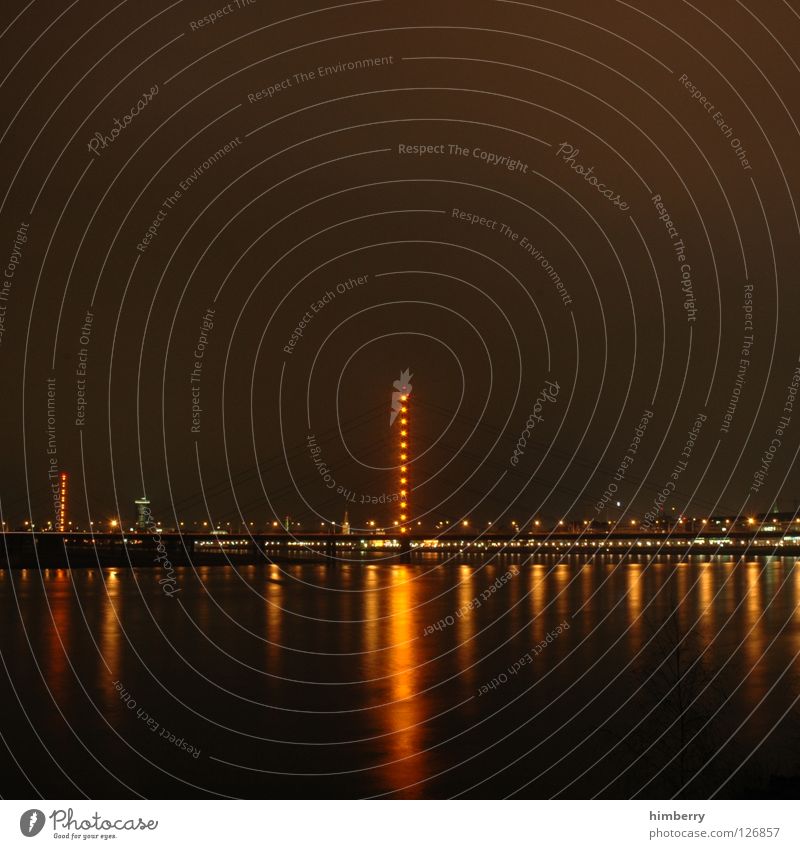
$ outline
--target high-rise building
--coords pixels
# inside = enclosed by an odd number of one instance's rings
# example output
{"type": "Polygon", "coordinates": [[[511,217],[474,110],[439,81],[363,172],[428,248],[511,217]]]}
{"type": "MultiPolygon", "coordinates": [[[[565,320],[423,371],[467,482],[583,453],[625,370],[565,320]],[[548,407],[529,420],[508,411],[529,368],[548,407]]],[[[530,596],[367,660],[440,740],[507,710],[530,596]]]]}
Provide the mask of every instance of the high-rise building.
{"type": "Polygon", "coordinates": [[[146,532],[152,523],[152,517],[150,509],[151,502],[144,496],[135,500],[135,504],[137,512],[137,517],[135,527],[138,532],[146,532]]]}
{"type": "Polygon", "coordinates": [[[344,516],[341,527],[341,534],[345,535],[349,535],[351,532],[351,528],[349,520],[348,512],[349,511],[345,510],[344,516]]]}

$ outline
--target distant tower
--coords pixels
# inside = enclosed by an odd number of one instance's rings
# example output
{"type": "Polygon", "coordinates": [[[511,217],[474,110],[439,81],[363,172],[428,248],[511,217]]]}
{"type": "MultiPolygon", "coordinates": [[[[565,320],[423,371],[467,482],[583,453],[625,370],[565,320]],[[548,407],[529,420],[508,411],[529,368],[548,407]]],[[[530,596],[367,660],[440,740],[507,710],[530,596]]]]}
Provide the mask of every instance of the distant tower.
{"type": "Polygon", "coordinates": [[[65,532],[67,528],[67,508],[68,486],[68,476],[66,472],[60,474],[59,506],[58,519],[58,528],[59,532],[65,532]]]}
{"type": "Polygon", "coordinates": [[[152,523],[152,519],[150,509],[151,502],[144,496],[142,498],[135,500],[137,513],[137,517],[135,525],[138,532],[146,532],[152,523]]]}
{"type": "Polygon", "coordinates": [[[344,516],[341,527],[341,534],[346,535],[350,535],[351,529],[347,510],[345,510],[344,516]]]}
{"type": "Polygon", "coordinates": [[[408,529],[406,525],[409,516],[410,506],[409,494],[410,490],[408,467],[407,463],[410,451],[410,396],[412,389],[410,381],[412,376],[409,370],[401,372],[400,379],[393,382],[394,391],[392,395],[392,410],[390,416],[390,426],[393,425],[399,414],[400,429],[397,442],[399,463],[398,467],[399,471],[398,482],[399,511],[397,521],[398,530],[402,533],[406,533],[408,529]]]}

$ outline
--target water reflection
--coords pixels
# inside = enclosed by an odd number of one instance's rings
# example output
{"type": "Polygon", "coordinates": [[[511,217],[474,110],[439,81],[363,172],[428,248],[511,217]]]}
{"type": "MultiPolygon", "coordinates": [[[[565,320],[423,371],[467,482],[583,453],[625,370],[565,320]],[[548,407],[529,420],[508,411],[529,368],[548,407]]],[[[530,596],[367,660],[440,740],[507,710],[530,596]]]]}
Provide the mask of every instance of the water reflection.
{"type": "Polygon", "coordinates": [[[715,595],[714,576],[714,571],[712,563],[704,562],[699,565],[698,585],[699,595],[699,609],[698,614],[705,627],[706,633],[713,633],[714,619],[714,608],[712,604],[715,595]]]}
{"type": "MultiPolygon", "coordinates": [[[[319,792],[416,796],[459,791],[476,777],[460,765],[469,749],[470,726],[503,707],[502,721],[484,721],[471,744],[483,750],[512,730],[505,750],[498,742],[497,767],[545,737],[549,741],[537,753],[537,771],[554,766],[575,744],[575,731],[560,731],[564,721],[592,699],[592,729],[614,716],[632,726],[637,718],[616,678],[622,669],[633,675],[642,662],[635,656],[677,606],[684,632],[694,624],[700,648],[713,645],[713,670],[723,670],[726,721],[735,727],[755,708],[755,720],[737,735],[737,746],[756,745],[755,729],[771,727],[800,692],[797,677],[786,675],[767,700],[760,701],[800,650],[800,570],[794,558],[736,563],[727,558],[678,560],[602,557],[587,562],[579,558],[541,557],[536,564],[510,558],[488,566],[467,560],[446,566],[427,561],[397,565],[352,564],[342,567],[301,566],[203,567],[179,572],[180,604],[164,595],[152,570],[22,571],[0,575],[0,627],[7,645],[23,645],[28,634],[47,683],[67,716],[90,716],[82,691],[106,714],[115,709],[127,719],[115,725],[124,735],[141,726],[107,682],[118,677],[159,720],[181,729],[195,722],[192,733],[207,751],[231,761],[291,774],[345,772],[319,792]],[[567,617],[573,626],[537,656],[535,664],[488,697],[476,698],[480,686],[512,665],[567,617]],[[313,740],[325,743],[298,755],[293,747],[269,744],[258,735],[275,740],[313,740]],[[513,565],[520,571],[477,605],[472,603],[513,565]],[[524,721],[566,692],[557,710],[537,716],[535,728],[524,721]],[[453,624],[423,637],[426,626],[451,616],[453,624]],[[228,683],[252,703],[248,708],[218,685],[228,683]],[[176,676],[173,658],[189,658],[197,671],[185,664],[176,676]],[[224,726],[246,727],[251,737],[224,731],[224,726]],[[441,772],[451,784],[431,784],[430,775],[441,772]],[[168,658],[153,617],[170,641],[168,658]],[[261,708],[259,702],[311,712],[261,708]],[[184,615],[204,630],[208,646],[184,615]],[[235,660],[212,648],[218,642],[235,660]]],[[[62,748],[52,706],[41,698],[25,704],[50,750],[62,748]]],[[[29,680],[31,661],[21,652],[7,655],[13,679],[29,680]]],[[[197,762],[205,786],[215,786],[221,773],[197,762]]],[[[511,769],[509,780],[518,784],[530,777],[531,764],[511,769]]],[[[155,748],[166,769],[184,753],[155,748]]],[[[144,793],[134,769],[121,762],[119,769],[144,793]]],[[[237,793],[260,795],[243,777],[237,793]]],[[[305,786],[298,777],[291,788],[300,795],[305,786]]],[[[174,792],[168,782],[158,792],[174,792]]]]}
{"type": "Polygon", "coordinates": [[[93,591],[103,593],[104,602],[97,611],[95,605],[91,605],[90,613],[101,615],[98,644],[99,648],[97,670],[99,688],[105,695],[106,710],[113,710],[117,708],[118,696],[113,686],[113,680],[124,679],[124,672],[121,666],[122,655],[121,648],[121,622],[124,615],[123,600],[124,594],[120,591],[118,573],[108,573],[106,580],[101,583],[94,582],[93,591]]]}
{"type": "Polygon", "coordinates": [[[555,580],[554,592],[555,596],[555,608],[557,619],[566,619],[571,612],[568,594],[568,587],[573,575],[570,565],[566,562],[562,562],[556,567],[554,576],[555,580]]]}
{"type": "Polygon", "coordinates": [[[643,578],[642,571],[639,564],[629,566],[627,573],[627,596],[628,624],[628,638],[631,652],[636,653],[641,647],[643,640],[642,618],[643,578]]]}
{"type": "Polygon", "coordinates": [[[472,566],[466,564],[459,567],[459,578],[460,582],[457,595],[458,610],[461,615],[457,618],[456,629],[458,644],[458,661],[462,671],[461,675],[466,685],[472,690],[476,689],[476,673],[473,665],[475,661],[475,648],[473,640],[476,630],[476,618],[472,613],[472,608],[475,595],[474,571],[472,566]]]}
{"type": "Polygon", "coordinates": [[[528,571],[530,586],[531,609],[533,624],[533,644],[537,643],[543,639],[546,633],[544,608],[547,602],[546,582],[547,578],[547,569],[543,563],[537,563],[528,571]]]}
{"type": "Polygon", "coordinates": [[[379,572],[377,566],[370,564],[365,567],[363,580],[365,585],[364,600],[364,625],[362,637],[363,642],[364,662],[363,678],[368,679],[380,677],[383,673],[383,660],[376,655],[382,646],[381,623],[381,609],[382,591],[379,584],[379,572]]]}
{"type": "MultiPolygon", "coordinates": [[[[748,632],[744,644],[745,656],[749,664],[757,665],[760,661],[765,648],[765,637],[763,617],[764,612],[762,564],[750,561],[745,566],[745,586],[744,607],[745,615],[744,624],[748,632]]],[[[754,687],[757,680],[759,690],[763,689],[764,679],[755,669],[754,674],[754,687]]]]}
{"type": "MultiPolygon", "coordinates": [[[[398,566],[391,569],[391,586],[388,593],[389,609],[388,629],[389,655],[387,664],[390,684],[389,697],[392,703],[384,712],[384,720],[389,734],[387,752],[391,775],[392,784],[396,787],[408,787],[424,780],[426,773],[426,755],[420,751],[424,746],[424,727],[426,700],[418,696],[422,681],[418,666],[419,660],[418,645],[420,629],[416,623],[413,608],[417,602],[412,570],[409,566],[398,566]]],[[[410,796],[421,795],[422,790],[410,788],[410,796]]]]}
{"type": "Polygon", "coordinates": [[[586,562],[581,569],[580,586],[580,605],[576,605],[576,609],[580,606],[581,615],[580,619],[584,624],[584,633],[590,630],[596,625],[596,609],[595,600],[592,591],[592,585],[594,580],[593,567],[593,562],[586,562]]]}
{"type": "MultiPolygon", "coordinates": [[[[44,655],[44,668],[45,680],[52,691],[57,693],[72,685],[68,658],[73,647],[72,620],[72,604],[70,583],[68,573],[63,569],[54,570],[46,569],[43,574],[44,587],[47,593],[46,600],[50,621],[45,623],[45,632],[47,636],[47,649],[44,655]]],[[[39,576],[35,576],[29,587],[32,592],[36,592],[34,585],[39,576]]],[[[34,638],[36,634],[29,634],[34,638]]],[[[27,573],[24,579],[28,580],[27,573]]]]}
{"type": "Polygon", "coordinates": [[[800,562],[798,559],[794,559],[791,567],[793,576],[794,588],[794,616],[800,621],[800,562]]]}
{"type": "MultiPolygon", "coordinates": [[[[282,640],[284,593],[284,582],[290,580],[282,575],[280,568],[273,564],[268,567],[268,573],[264,591],[266,626],[266,668],[268,673],[273,676],[281,676],[282,640]]],[[[272,681],[268,679],[267,685],[271,690],[273,686],[272,681]]]]}

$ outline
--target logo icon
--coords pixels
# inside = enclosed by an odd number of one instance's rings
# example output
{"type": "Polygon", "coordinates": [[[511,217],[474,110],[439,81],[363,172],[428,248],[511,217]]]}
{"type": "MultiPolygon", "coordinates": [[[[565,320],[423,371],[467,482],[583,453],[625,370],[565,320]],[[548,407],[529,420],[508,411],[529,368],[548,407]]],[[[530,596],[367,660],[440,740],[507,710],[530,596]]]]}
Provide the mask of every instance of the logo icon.
{"type": "Polygon", "coordinates": [[[20,818],[20,829],[23,835],[30,837],[38,835],[45,825],[45,815],[40,809],[30,809],[22,814],[20,818]]]}
{"type": "Polygon", "coordinates": [[[410,381],[413,376],[408,369],[401,371],[400,378],[393,382],[392,405],[389,425],[392,426],[402,406],[402,402],[411,394],[412,388],[410,381]]]}

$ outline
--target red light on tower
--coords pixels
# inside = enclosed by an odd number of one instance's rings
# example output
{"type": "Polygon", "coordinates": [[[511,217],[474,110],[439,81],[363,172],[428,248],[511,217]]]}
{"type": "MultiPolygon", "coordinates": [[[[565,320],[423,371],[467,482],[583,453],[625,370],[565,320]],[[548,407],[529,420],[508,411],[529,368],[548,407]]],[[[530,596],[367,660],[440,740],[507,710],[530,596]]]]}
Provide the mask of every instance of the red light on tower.
{"type": "Polygon", "coordinates": [[[67,506],[68,484],[68,476],[66,472],[62,472],[60,475],[59,509],[58,528],[59,532],[65,532],[67,524],[67,506]]]}

